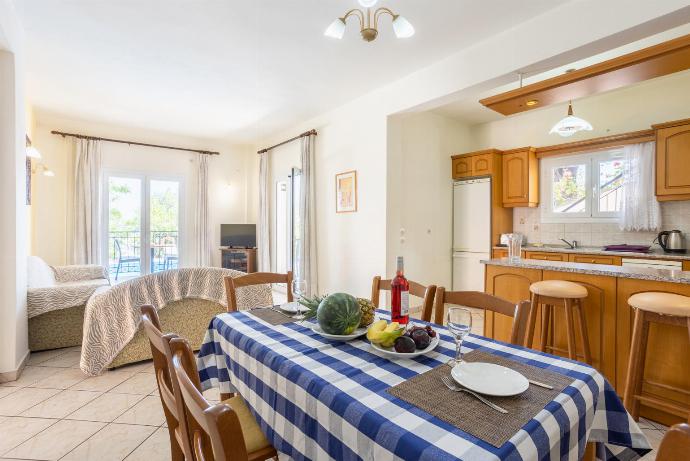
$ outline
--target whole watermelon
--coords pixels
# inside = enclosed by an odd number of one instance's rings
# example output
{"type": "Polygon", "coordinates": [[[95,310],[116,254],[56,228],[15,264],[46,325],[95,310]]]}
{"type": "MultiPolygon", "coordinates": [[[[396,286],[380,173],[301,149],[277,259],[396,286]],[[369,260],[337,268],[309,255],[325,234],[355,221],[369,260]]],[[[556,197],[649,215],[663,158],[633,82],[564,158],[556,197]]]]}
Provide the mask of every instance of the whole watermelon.
{"type": "Polygon", "coordinates": [[[350,334],[359,326],[361,319],[361,312],[359,304],[356,298],[346,293],[336,293],[328,296],[321,301],[318,307],[316,315],[319,324],[322,330],[326,333],[336,335],[346,335],[350,334]]]}

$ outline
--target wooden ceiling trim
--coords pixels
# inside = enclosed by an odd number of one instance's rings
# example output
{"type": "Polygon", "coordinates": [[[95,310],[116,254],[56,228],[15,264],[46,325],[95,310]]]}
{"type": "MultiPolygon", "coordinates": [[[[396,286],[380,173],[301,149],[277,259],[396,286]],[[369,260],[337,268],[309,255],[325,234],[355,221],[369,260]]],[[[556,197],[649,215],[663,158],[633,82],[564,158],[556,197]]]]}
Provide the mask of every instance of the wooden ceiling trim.
{"type": "Polygon", "coordinates": [[[654,78],[690,69],[690,34],[666,42],[545,80],[480,100],[481,104],[504,115],[509,115],[568,101],[611,90],[654,78]],[[528,106],[527,101],[538,101],[536,105],[528,106]]]}
{"type": "Polygon", "coordinates": [[[652,128],[648,130],[644,130],[613,135],[573,142],[536,148],[536,154],[538,158],[578,153],[583,152],[587,152],[618,147],[630,144],[634,144],[655,141],[655,132],[652,128]]]}

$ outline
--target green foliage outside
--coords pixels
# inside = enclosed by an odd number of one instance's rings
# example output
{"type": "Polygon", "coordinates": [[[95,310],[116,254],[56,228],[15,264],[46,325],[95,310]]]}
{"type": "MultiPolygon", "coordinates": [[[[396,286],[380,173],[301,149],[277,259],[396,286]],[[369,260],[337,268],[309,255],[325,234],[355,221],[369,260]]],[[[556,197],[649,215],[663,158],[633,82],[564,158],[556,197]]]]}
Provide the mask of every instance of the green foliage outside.
{"type": "Polygon", "coordinates": [[[573,168],[577,171],[577,167],[563,167],[554,170],[553,198],[556,209],[560,209],[577,201],[585,196],[585,190],[584,181],[578,181],[577,174],[573,174],[573,168]]]}

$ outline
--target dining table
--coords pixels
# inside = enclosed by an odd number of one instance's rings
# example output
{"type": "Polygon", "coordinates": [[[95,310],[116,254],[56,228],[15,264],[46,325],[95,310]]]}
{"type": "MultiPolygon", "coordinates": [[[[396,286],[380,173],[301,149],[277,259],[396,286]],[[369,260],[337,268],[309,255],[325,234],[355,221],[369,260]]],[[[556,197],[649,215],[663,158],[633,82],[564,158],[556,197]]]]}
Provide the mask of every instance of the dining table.
{"type": "MultiPolygon", "coordinates": [[[[314,331],[310,321],[293,321],[275,325],[247,310],[221,314],[212,319],[198,355],[198,369],[203,390],[218,388],[222,394],[239,393],[244,399],[270,443],[281,453],[293,460],[473,460],[578,460],[583,458],[588,442],[593,443],[596,458],[603,460],[635,460],[652,450],[640,428],[628,413],[610,383],[595,368],[579,362],[472,334],[465,337],[463,352],[479,351],[519,364],[528,365],[566,376],[571,383],[540,409],[501,446],[495,446],[390,393],[392,388],[444,364],[455,355],[455,340],[444,326],[432,324],[440,339],[434,350],[420,357],[402,359],[390,357],[375,350],[365,336],[348,342],[329,340],[314,331]]],[[[390,311],[377,310],[377,318],[390,319],[390,311]]],[[[427,322],[412,320],[423,326],[427,322]]]]}

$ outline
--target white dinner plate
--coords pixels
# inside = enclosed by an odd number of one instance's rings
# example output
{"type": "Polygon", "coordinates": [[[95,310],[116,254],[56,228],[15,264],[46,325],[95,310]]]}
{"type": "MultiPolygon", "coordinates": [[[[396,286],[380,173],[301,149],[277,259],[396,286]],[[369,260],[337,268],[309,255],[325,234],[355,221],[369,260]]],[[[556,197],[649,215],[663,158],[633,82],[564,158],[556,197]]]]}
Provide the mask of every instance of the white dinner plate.
{"type": "Polygon", "coordinates": [[[418,350],[414,352],[408,353],[402,353],[396,352],[393,347],[389,348],[385,348],[377,344],[371,343],[372,348],[381,353],[392,358],[412,358],[420,356],[428,353],[434,350],[440,341],[437,333],[436,337],[432,338],[430,343],[428,347],[424,349],[418,350]]]}
{"type": "Polygon", "coordinates": [[[522,393],[529,388],[529,381],[520,373],[511,369],[495,364],[479,362],[463,362],[454,366],[451,371],[451,376],[462,386],[473,391],[486,395],[504,397],[517,395],[522,393]]]}
{"type": "Polygon", "coordinates": [[[298,302],[295,301],[291,302],[285,303],[278,306],[281,311],[291,314],[306,313],[309,309],[305,306],[302,305],[298,302]]]}
{"type": "Polygon", "coordinates": [[[314,332],[328,339],[338,341],[349,341],[360,337],[368,332],[366,327],[360,327],[355,330],[352,334],[348,335],[335,335],[329,334],[323,331],[318,323],[313,323],[310,327],[314,332]]]}

